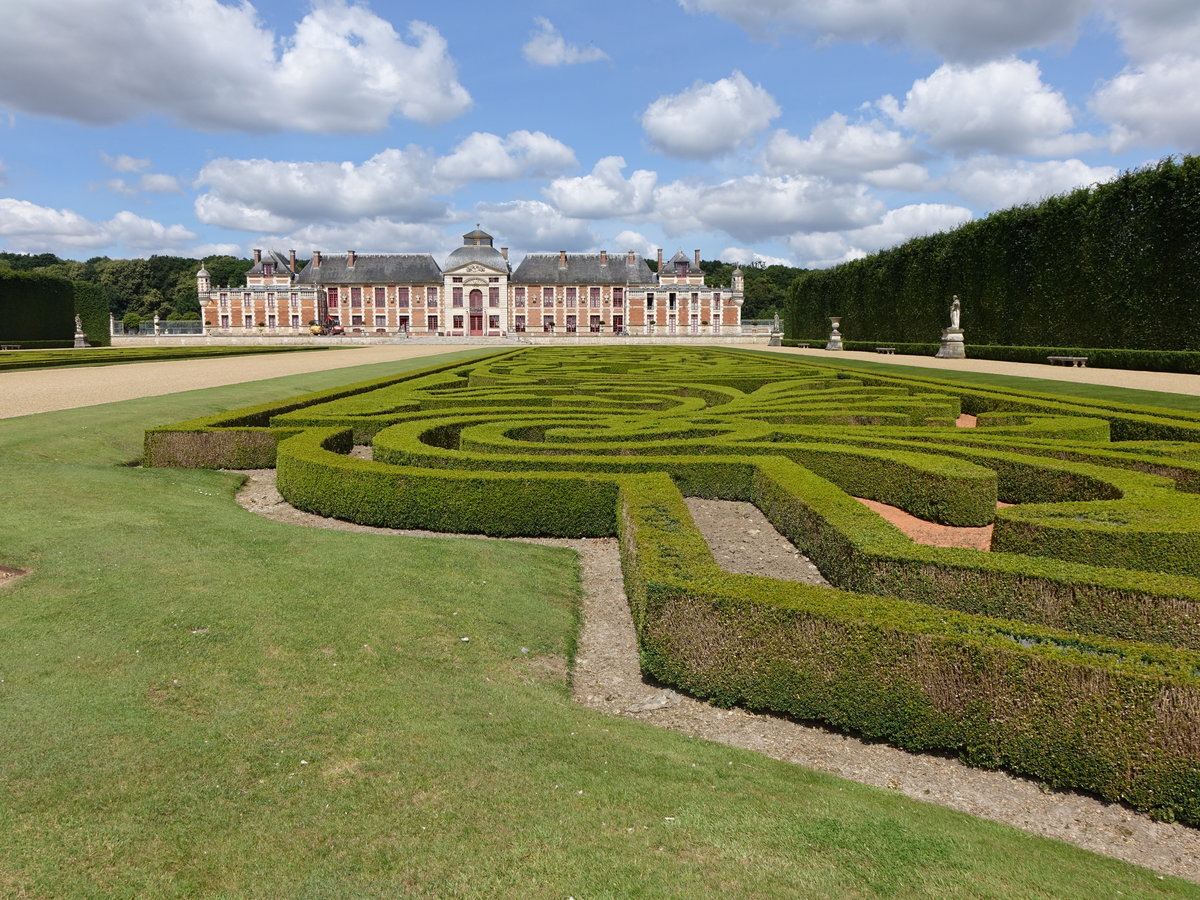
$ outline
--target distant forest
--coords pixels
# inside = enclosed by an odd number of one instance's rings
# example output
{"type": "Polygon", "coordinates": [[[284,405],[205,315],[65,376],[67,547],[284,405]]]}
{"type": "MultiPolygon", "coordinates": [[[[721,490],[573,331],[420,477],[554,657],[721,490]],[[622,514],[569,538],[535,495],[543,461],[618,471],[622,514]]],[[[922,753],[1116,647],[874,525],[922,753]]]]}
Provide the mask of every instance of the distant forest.
{"type": "Polygon", "coordinates": [[[106,257],[94,257],[84,262],[63,259],[50,253],[32,255],[0,252],[0,267],[23,272],[34,272],[64,277],[74,282],[86,282],[98,285],[106,295],[110,312],[119,320],[131,311],[144,318],[151,318],[156,314],[163,319],[200,319],[200,312],[196,288],[196,273],[202,265],[209,271],[214,284],[237,286],[245,284],[245,273],[252,265],[251,261],[229,256],[216,256],[199,259],[157,255],[144,259],[113,259],[106,257]]]}
{"type": "MultiPolygon", "coordinates": [[[[195,274],[203,264],[215,285],[242,286],[245,282],[245,273],[252,265],[251,260],[227,256],[214,256],[201,259],[156,255],[143,259],[112,259],[108,257],[94,257],[84,262],[63,259],[50,253],[32,255],[0,252],[0,268],[62,276],[74,282],[87,282],[99,285],[106,295],[110,312],[119,320],[132,311],[144,319],[158,315],[163,319],[200,319],[195,274]]],[[[746,300],[742,314],[744,319],[765,319],[784,312],[788,290],[793,280],[805,270],[781,265],[748,264],[744,266],[746,300]]],[[[736,264],[703,259],[701,266],[710,285],[728,285],[736,264]]]]}

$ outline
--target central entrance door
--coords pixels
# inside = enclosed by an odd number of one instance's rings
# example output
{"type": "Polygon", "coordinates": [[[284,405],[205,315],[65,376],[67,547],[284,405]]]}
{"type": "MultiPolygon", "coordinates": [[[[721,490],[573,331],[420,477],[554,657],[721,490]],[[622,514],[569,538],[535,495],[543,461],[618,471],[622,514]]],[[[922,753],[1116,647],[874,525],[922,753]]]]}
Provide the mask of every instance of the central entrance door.
{"type": "Polygon", "coordinates": [[[483,319],[482,308],[483,310],[482,292],[477,289],[473,289],[469,295],[469,335],[483,335],[483,319]]]}

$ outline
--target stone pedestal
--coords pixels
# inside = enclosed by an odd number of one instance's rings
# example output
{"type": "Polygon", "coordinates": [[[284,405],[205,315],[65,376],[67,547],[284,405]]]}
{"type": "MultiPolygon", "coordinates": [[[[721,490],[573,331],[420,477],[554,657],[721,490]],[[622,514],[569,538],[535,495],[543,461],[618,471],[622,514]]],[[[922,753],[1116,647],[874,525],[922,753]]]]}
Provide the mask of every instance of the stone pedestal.
{"type": "Polygon", "coordinates": [[[89,347],[80,318],[77,314],[75,318],[74,348],[80,349],[89,347]]]}
{"type": "Polygon", "coordinates": [[[943,331],[941,339],[941,346],[936,354],[936,358],[945,359],[963,359],[968,358],[965,351],[964,334],[961,328],[948,328],[943,331]]]}
{"type": "Polygon", "coordinates": [[[830,317],[832,329],[827,343],[825,347],[826,350],[839,351],[843,350],[842,343],[842,337],[839,331],[840,317],[830,317]]]}
{"type": "Polygon", "coordinates": [[[768,346],[782,346],[783,333],[778,331],[772,331],[769,336],[768,346]]]}

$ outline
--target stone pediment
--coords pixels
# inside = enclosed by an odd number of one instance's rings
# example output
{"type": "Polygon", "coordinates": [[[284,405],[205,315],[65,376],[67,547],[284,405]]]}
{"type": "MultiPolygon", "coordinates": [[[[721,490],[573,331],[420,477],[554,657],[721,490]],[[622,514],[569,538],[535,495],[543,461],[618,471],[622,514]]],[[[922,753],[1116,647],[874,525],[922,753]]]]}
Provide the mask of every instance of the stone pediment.
{"type": "Polygon", "coordinates": [[[508,274],[502,269],[488,266],[478,262],[471,262],[464,265],[451,269],[445,269],[443,274],[466,275],[503,275],[508,274]]]}

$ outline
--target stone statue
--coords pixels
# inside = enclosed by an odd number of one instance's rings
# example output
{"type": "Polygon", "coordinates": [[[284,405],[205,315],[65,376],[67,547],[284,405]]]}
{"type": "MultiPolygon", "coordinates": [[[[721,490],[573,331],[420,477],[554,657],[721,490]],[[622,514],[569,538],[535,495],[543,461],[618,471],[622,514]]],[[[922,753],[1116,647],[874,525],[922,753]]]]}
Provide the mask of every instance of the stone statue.
{"type": "Polygon", "coordinates": [[[773,320],[772,327],[772,332],[781,332],[781,321],[778,313],[775,313],[773,320]]]}
{"type": "Polygon", "coordinates": [[[942,331],[941,346],[935,356],[941,359],[966,359],[964,336],[961,326],[961,304],[958,296],[954,294],[950,308],[950,326],[942,331]]]}
{"type": "Polygon", "coordinates": [[[75,323],[74,348],[87,348],[88,346],[80,315],[74,315],[75,323]]]}
{"type": "Polygon", "coordinates": [[[81,318],[79,315],[75,315],[74,319],[75,325],[75,333],[79,334],[83,333],[83,328],[81,318]]]}

